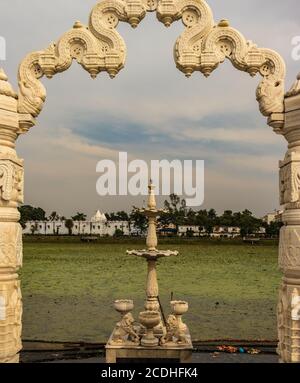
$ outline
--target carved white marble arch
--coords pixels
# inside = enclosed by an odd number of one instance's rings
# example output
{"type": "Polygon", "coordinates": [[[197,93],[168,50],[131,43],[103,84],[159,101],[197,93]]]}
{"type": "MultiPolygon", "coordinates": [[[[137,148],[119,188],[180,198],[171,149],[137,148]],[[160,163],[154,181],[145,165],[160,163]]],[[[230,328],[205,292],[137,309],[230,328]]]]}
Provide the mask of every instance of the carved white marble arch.
{"type": "Polygon", "coordinates": [[[245,39],[240,32],[229,26],[229,22],[225,20],[215,24],[211,10],[207,3],[203,0],[103,0],[94,7],[91,13],[88,26],[77,21],[71,30],[65,33],[56,43],[52,43],[47,49],[31,53],[24,58],[19,69],[19,92],[18,111],[21,115],[20,126],[20,133],[25,132],[34,124],[34,118],[38,116],[42,109],[46,98],[46,91],[40,80],[44,75],[50,78],[56,74],[67,70],[75,59],[94,79],[101,71],[106,71],[113,79],[124,66],[126,57],[126,47],[124,41],[116,29],[120,21],[130,23],[135,29],[145,16],[147,11],[156,11],[158,20],[169,26],[175,21],[181,19],[185,27],[183,32],[176,42],[174,50],[174,56],[177,68],[189,78],[195,70],[201,72],[207,77],[214,70],[228,57],[236,69],[247,72],[254,77],[258,72],[263,77],[257,90],[257,97],[262,115],[269,117],[269,121],[275,128],[281,130],[283,119],[279,115],[283,113],[285,63],[279,54],[269,49],[259,48],[253,43],[245,39]],[[278,117],[281,122],[278,127],[278,117]]]}
{"type": "Polygon", "coordinates": [[[298,169],[300,148],[300,84],[296,82],[285,100],[284,93],[285,63],[279,54],[269,49],[259,48],[253,43],[245,39],[241,33],[230,26],[226,19],[215,23],[211,9],[205,0],[102,0],[95,5],[91,12],[87,26],[78,21],[56,42],[51,44],[48,48],[28,54],[20,64],[18,76],[19,86],[18,95],[14,92],[4,72],[0,72],[0,314],[0,362],[13,362],[18,360],[18,353],[21,348],[21,296],[17,272],[22,263],[22,244],[17,205],[23,201],[23,162],[17,156],[15,149],[15,142],[18,136],[25,133],[33,126],[44,105],[46,98],[46,90],[40,79],[44,76],[49,78],[68,69],[75,59],[95,79],[100,72],[106,71],[113,79],[125,65],[126,53],[126,44],[116,29],[120,21],[127,22],[135,28],[149,12],[156,12],[158,20],[162,22],[168,27],[175,21],[181,19],[184,25],[184,30],[177,40],[174,49],[174,57],[177,68],[188,77],[197,71],[209,76],[226,58],[230,60],[234,67],[253,76],[260,74],[262,78],[257,90],[256,95],[261,113],[268,118],[268,124],[273,127],[274,131],[285,136],[289,143],[289,150],[285,159],[281,164],[280,190],[285,211],[284,218],[285,225],[281,233],[280,252],[280,266],[285,276],[280,294],[278,309],[279,353],[282,361],[300,361],[300,323],[298,319],[300,295],[300,180],[298,169]]]}

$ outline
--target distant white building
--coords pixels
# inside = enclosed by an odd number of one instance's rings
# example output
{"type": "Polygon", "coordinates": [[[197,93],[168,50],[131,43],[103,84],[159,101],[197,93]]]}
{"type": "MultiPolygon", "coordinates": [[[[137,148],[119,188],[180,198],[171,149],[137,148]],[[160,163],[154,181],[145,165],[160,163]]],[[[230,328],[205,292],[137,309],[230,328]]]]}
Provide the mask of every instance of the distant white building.
{"type": "Polygon", "coordinates": [[[263,218],[262,217],[263,222],[267,223],[269,225],[273,222],[281,222],[282,220],[282,215],[283,211],[281,210],[276,210],[271,213],[266,214],[263,218]]]}
{"type": "Polygon", "coordinates": [[[240,236],[240,233],[241,231],[239,227],[231,227],[221,226],[217,226],[213,228],[213,232],[211,233],[211,237],[216,238],[235,238],[240,236]]]}
{"type": "MultiPolygon", "coordinates": [[[[209,236],[213,238],[222,238],[220,237],[234,238],[240,236],[240,228],[238,227],[214,226],[212,233],[209,236]]],[[[195,226],[189,225],[182,225],[184,226],[179,226],[178,231],[178,235],[181,236],[190,236],[199,237],[208,236],[208,235],[204,227],[195,226]]]]}
{"type": "MultiPolygon", "coordinates": [[[[186,236],[203,237],[208,236],[212,238],[235,238],[240,237],[241,233],[241,229],[238,227],[215,226],[210,234],[207,233],[204,227],[195,226],[189,225],[182,225],[184,226],[179,226],[178,231],[178,236],[186,236]]],[[[265,236],[266,232],[265,228],[260,227],[254,235],[261,236],[265,236]]]]}
{"type": "MultiPolygon", "coordinates": [[[[127,221],[111,221],[107,220],[106,216],[98,210],[94,216],[88,221],[73,221],[73,226],[71,230],[71,234],[77,236],[87,236],[91,235],[98,236],[114,236],[117,231],[121,231],[126,236],[135,236],[140,234],[139,230],[133,225],[135,224],[127,221]]],[[[213,238],[235,238],[240,236],[240,228],[238,227],[215,226],[210,234],[207,233],[204,227],[192,225],[179,225],[177,235],[181,237],[204,237],[209,236],[213,238]]],[[[23,230],[23,234],[32,235],[69,235],[69,230],[67,226],[67,221],[58,220],[56,221],[30,221],[26,223],[26,226],[23,230]]],[[[167,228],[158,226],[158,233],[165,236],[176,233],[176,227],[174,224],[170,224],[167,228]]],[[[264,228],[260,228],[255,235],[263,236],[266,232],[264,228]]],[[[275,212],[273,216],[268,219],[275,219],[275,212]]]]}
{"type": "MultiPolygon", "coordinates": [[[[127,221],[108,221],[104,213],[97,211],[95,215],[88,221],[73,221],[73,226],[71,230],[72,235],[86,235],[109,236],[114,236],[117,230],[122,231],[125,236],[130,235],[130,223],[127,221]]],[[[40,235],[69,235],[69,230],[66,225],[66,221],[59,220],[57,221],[28,221],[25,228],[23,230],[23,234],[40,235]]]]}
{"type": "Polygon", "coordinates": [[[183,225],[178,227],[178,235],[181,236],[197,236],[197,237],[206,235],[206,232],[204,228],[197,226],[187,225],[183,225]]]}

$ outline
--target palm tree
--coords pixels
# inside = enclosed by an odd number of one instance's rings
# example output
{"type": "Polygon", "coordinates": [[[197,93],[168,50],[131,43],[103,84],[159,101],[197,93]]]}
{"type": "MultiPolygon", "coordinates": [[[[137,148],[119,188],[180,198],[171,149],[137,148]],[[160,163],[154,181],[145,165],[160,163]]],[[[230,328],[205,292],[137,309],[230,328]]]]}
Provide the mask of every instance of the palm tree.
{"type": "Polygon", "coordinates": [[[74,226],[74,223],[72,219],[68,219],[66,220],[65,221],[65,227],[68,229],[70,237],[72,234],[72,230],[74,226]]]}
{"type": "Polygon", "coordinates": [[[81,223],[82,221],[86,221],[87,216],[86,214],[77,212],[77,214],[71,218],[73,219],[71,220],[79,222],[79,234],[81,234],[81,223]]]}
{"type": "Polygon", "coordinates": [[[56,213],[55,211],[51,213],[49,217],[49,220],[52,221],[58,221],[60,217],[59,216],[57,213],[57,211],[56,213]]]}
{"type": "Polygon", "coordinates": [[[87,216],[86,214],[77,212],[75,216],[72,217],[72,220],[75,221],[86,221],[87,216]]]}

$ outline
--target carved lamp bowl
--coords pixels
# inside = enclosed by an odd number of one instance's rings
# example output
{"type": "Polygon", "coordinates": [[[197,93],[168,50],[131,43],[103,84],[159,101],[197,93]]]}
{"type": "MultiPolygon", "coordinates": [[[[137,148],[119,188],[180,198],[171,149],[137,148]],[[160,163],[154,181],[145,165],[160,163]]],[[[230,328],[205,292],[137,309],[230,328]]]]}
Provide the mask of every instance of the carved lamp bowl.
{"type": "Polygon", "coordinates": [[[140,313],[139,318],[140,323],[147,329],[147,331],[146,335],[142,338],[141,343],[142,346],[149,347],[154,347],[158,346],[159,342],[158,337],[157,339],[154,335],[154,328],[160,324],[160,315],[158,312],[154,311],[146,311],[140,313]]]}
{"type": "Polygon", "coordinates": [[[171,305],[173,313],[176,315],[181,315],[185,314],[188,310],[189,307],[187,302],[183,301],[171,301],[171,305]]]}
{"type": "Polygon", "coordinates": [[[182,315],[184,315],[188,310],[189,309],[188,302],[182,301],[171,301],[171,306],[173,314],[177,317],[178,324],[178,328],[183,331],[186,331],[187,329],[186,323],[185,325],[182,320],[182,315]]]}
{"type": "Polygon", "coordinates": [[[133,310],[134,306],[134,304],[132,300],[116,300],[114,303],[114,307],[116,311],[123,315],[125,315],[133,310]]]}

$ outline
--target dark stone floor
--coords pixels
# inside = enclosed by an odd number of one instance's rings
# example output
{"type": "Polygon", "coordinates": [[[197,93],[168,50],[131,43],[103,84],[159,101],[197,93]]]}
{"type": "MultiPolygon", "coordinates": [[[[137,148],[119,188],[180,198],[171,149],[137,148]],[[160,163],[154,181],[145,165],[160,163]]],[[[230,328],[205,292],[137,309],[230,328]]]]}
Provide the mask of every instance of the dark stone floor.
{"type": "MultiPolygon", "coordinates": [[[[105,363],[105,355],[104,344],[68,343],[56,343],[37,341],[24,341],[20,359],[22,363],[105,363]]],[[[233,353],[219,352],[218,347],[224,344],[219,341],[215,342],[200,342],[194,344],[195,350],[192,361],[194,363],[278,363],[278,357],[276,353],[276,342],[267,341],[261,342],[250,342],[244,341],[240,343],[236,341],[226,342],[226,346],[235,346],[237,349],[242,348],[247,351],[255,349],[260,353],[253,355],[246,353],[233,353]]]]}
{"type": "MultiPolygon", "coordinates": [[[[192,363],[278,363],[278,356],[275,354],[259,354],[257,355],[241,354],[213,353],[203,352],[198,352],[193,354],[192,363]]],[[[21,359],[22,363],[105,363],[105,359],[103,355],[99,355],[99,357],[93,356],[88,356],[81,355],[76,356],[62,357],[58,354],[53,353],[49,354],[35,352],[33,353],[28,353],[22,354],[21,359]]]]}
{"type": "MultiPolygon", "coordinates": [[[[192,362],[195,363],[255,363],[278,363],[278,359],[277,355],[263,354],[258,355],[236,354],[230,354],[222,353],[216,356],[216,355],[208,353],[194,353],[192,362]]],[[[103,363],[105,362],[104,358],[97,358],[92,358],[77,360],[65,360],[53,362],[47,362],[50,363],[103,363]]]]}

